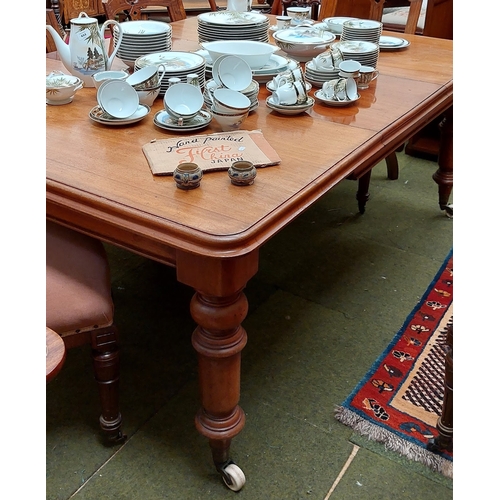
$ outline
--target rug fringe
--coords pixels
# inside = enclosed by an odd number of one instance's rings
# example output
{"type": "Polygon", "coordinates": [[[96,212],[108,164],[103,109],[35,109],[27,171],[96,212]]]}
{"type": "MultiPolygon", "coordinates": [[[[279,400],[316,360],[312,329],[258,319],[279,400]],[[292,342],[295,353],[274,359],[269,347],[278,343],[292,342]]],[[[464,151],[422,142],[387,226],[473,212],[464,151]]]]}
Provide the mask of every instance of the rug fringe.
{"type": "Polygon", "coordinates": [[[453,478],[453,463],[449,460],[401,438],[389,431],[364,419],[354,412],[344,407],[337,407],[334,411],[336,419],[353,429],[355,431],[371,440],[384,444],[387,450],[393,451],[414,461],[420,462],[435,471],[440,473],[446,477],[453,478]]]}

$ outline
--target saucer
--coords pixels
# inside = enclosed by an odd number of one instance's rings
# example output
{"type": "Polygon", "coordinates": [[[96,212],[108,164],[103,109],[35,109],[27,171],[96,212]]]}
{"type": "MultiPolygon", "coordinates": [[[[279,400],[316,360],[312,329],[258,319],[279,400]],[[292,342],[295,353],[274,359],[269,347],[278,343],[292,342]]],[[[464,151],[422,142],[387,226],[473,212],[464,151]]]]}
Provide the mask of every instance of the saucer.
{"type": "MultiPolygon", "coordinates": [[[[274,83],[272,80],[266,83],[266,87],[268,91],[273,92],[275,89],[274,83]]],[[[310,91],[312,87],[311,83],[310,83],[306,81],[304,82],[305,84],[306,92],[308,92],[310,91]]]]}
{"type": "Polygon", "coordinates": [[[113,117],[107,113],[98,105],[94,107],[90,110],[89,115],[90,119],[98,123],[114,126],[121,125],[126,125],[137,122],[141,120],[147,116],[151,110],[149,106],[140,103],[137,109],[131,116],[122,119],[113,117]]]}
{"type": "Polygon", "coordinates": [[[379,47],[381,51],[391,51],[404,49],[410,45],[410,42],[405,39],[397,37],[387,36],[380,36],[379,47]]]}
{"type": "Polygon", "coordinates": [[[157,126],[163,129],[177,132],[198,130],[207,127],[212,119],[212,114],[209,112],[201,109],[194,118],[185,121],[183,125],[178,125],[177,120],[172,118],[164,109],[155,114],[153,122],[157,126]]]}
{"type": "Polygon", "coordinates": [[[272,96],[269,96],[266,100],[266,105],[271,109],[281,114],[286,115],[296,115],[304,112],[310,109],[314,105],[315,101],[312,97],[308,96],[306,103],[298,105],[278,105],[273,102],[272,96]]]}
{"type": "Polygon", "coordinates": [[[360,97],[360,96],[359,92],[356,99],[349,100],[343,101],[337,101],[330,99],[326,98],[323,93],[322,90],[319,90],[314,93],[315,97],[322,103],[328,106],[337,107],[341,107],[349,105],[358,101],[360,97]]]}

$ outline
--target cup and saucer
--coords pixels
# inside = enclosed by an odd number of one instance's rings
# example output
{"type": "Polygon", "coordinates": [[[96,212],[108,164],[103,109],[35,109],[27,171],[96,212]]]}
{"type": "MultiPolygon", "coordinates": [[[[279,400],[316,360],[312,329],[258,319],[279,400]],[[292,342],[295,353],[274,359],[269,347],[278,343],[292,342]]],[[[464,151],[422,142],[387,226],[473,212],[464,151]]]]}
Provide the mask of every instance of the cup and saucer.
{"type": "Polygon", "coordinates": [[[156,113],[153,120],[153,123],[160,128],[171,131],[180,132],[187,131],[194,131],[202,129],[208,126],[212,120],[212,114],[208,111],[202,109],[192,118],[180,122],[177,117],[172,117],[165,109],[156,113]]]}
{"type": "Polygon", "coordinates": [[[135,112],[131,115],[125,118],[117,118],[109,114],[105,111],[99,105],[95,106],[90,110],[89,114],[89,118],[95,122],[105,125],[111,126],[128,125],[142,120],[150,113],[151,109],[148,105],[143,104],[139,104],[135,112]]]}

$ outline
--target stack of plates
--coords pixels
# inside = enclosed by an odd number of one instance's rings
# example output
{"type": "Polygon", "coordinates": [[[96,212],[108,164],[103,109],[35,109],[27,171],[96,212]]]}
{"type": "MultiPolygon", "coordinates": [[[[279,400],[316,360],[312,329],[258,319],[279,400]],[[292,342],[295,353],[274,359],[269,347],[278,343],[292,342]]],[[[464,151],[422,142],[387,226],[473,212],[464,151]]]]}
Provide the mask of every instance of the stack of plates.
{"type": "Polygon", "coordinates": [[[134,68],[136,71],[144,67],[152,65],[162,65],[165,69],[165,73],[161,81],[160,95],[164,95],[168,87],[168,80],[173,77],[179,77],[182,83],[187,83],[187,75],[191,73],[198,73],[198,79],[201,90],[203,91],[205,84],[205,75],[206,63],[204,57],[196,53],[186,52],[166,51],[168,52],[161,52],[148,54],[136,59],[134,68]]]}
{"type": "Polygon", "coordinates": [[[357,18],[349,17],[327,17],[329,18],[325,18],[321,21],[324,23],[328,26],[329,31],[330,31],[335,34],[340,35],[342,34],[343,23],[348,20],[358,19],[357,18]]]}
{"type": "MultiPolygon", "coordinates": [[[[117,51],[116,55],[126,63],[130,68],[134,67],[135,60],[139,57],[151,53],[171,50],[172,42],[172,30],[169,23],[147,20],[139,20],[119,23],[123,33],[122,41],[117,51]]],[[[118,30],[114,26],[113,40],[117,40],[118,30]]]]}
{"type": "Polygon", "coordinates": [[[348,40],[357,40],[371,42],[378,45],[383,26],[381,22],[373,20],[363,19],[354,19],[343,22],[342,26],[341,41],[348,40]]]}
{"type": "Polygon", "coordinates": [[[250,12],[219,11],[213,12],[212,11],[198,15],[198,32],[199,42],[204,42],[224,40],[251,40],[269,43],[268,31],[270,22],[266,15],[250,12]]]}
{"type": "Polygon", "coordinates": [[[334,79],[339,77],[339,68],[319,69],[315,68],[312,61],[310,61],[305,64],[305,69],[304,76],[305,80],[312,84],[312,85],[316,87],[321,88],[324,82],[334,79]]]}
{"type": "MultiPolygon", "coordinates": [[[[245,89],[240,92],[248,97],[251,102],[250,108],[250,112],[256,109],[259,105],[258,98],[259,88],[259,84],[256,80],[252,80],[251,84],[245,89]]],[[[212,78],[206,81],[205,89],[203,93],[204,100],[206,107],[210,110],[212,104],[212,100],[210,95],[210,91],[213,91],[218,88],[222,88],[212,78]]]]}
{"type": "Polygon", "coordinates": [[[342,41],[332,44],[332,46],[338,49],[342,52],[344,60],[355,60],[362,64],[376,68],[379,52],[379,45],[375,43],[366,41],[353,40],[351,41],[342,41]]]}
{"type": "MultiPolygon", "coordinates": [[[[281,56],[276,54],[272,54],[268,63],[261,68],[252,70],[253,79],[259,83],[266,83],[280,72],[289,69],[289,64],[297,68],[297,63],[289,58],[281,56]]],[[[207,76],[211,77],[213,62],[207,50],[199,50],[194,53],[200,55],[206,60],[206,70],[208,74],[207,76]]]]}

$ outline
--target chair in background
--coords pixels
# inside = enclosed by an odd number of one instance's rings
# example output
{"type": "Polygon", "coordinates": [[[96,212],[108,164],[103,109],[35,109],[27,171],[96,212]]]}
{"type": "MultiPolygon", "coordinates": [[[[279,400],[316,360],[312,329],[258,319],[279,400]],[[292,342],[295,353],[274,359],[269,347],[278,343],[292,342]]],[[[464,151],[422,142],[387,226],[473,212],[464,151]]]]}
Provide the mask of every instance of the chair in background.
{"type": "MultiPolygon", "coordinates": [[[[389,4],[394,7],[399,6],[409,6],[409,12],[404,29],[405,33],[415,34],[423,0],[322,0],[322,5],[320,11],[320,20],[330,17],[355,17],[365,19],[370,19],[381,21],[384,7],[389,4]]],[[[386,158],[387,176],[390,180],[396,180],[399,176],[399,167],[396,152],[397,151],[402,151],[404,145],[400,145],[395,152],[390,153],[386,158]]],[[[367,199],[365,201],[358,199],[359,211],[364,214],[364,209],[367,199]]],[[[368,195],[367,191],[363,194],[364,189],[359,189],[358,193],[362,197],[368,195]]]]}
{"type": "Polygon", "coordinates": [[[270,14],[275,15],[287,15],[287,7],[311,7],[311,20],[318,20],[320,7],[322,0],[273,0],[270,14]]]}
{"type": "MultiPolygon", "coordinates": [[[[65,32],[58,20],[53,9],[46,8],[46,25],[52,26],[56,31],[56,32],[60,34],[62,39],[64,40],[66,36],[65,32]]],[[[46,30],[46,53],[55,52],[57,51],[57,47],[51,34],[46,30]]]]}
{"type": "MultiPolygon", "coordinates": [[[[102,0],[102,2],[107,19],[116,19],[116,15],[124,15],[126,20],[133,20],[148,19],[152,16],[159,14],[163,16],[167,16],[173,22],[186,19],[186,13],[182,0],[102,0]]],[[[215,0],[208,0],[211,10],[216,12],[217,8],[215,0]]]]}
{"type": "Polygon", "coordinates": [[[61,336],[67,349],[89,344],[91,348],[95,378],[98,384],[102,413],[100,417],[100,426],[110,441],[115,442],[125,439],[121,431],[122,418],[119,409],[119,355],[118,332],[113,320],[114,306],[111,295],[110,274],[109,265],[103,244],[98,240],[49,221],[46,224],[46,326],[61,336]]]}

